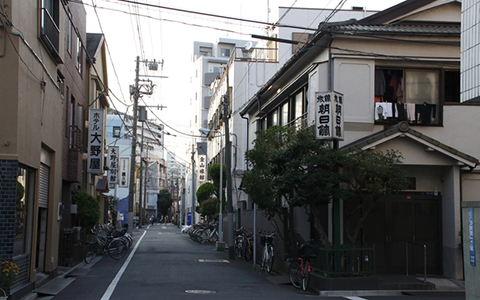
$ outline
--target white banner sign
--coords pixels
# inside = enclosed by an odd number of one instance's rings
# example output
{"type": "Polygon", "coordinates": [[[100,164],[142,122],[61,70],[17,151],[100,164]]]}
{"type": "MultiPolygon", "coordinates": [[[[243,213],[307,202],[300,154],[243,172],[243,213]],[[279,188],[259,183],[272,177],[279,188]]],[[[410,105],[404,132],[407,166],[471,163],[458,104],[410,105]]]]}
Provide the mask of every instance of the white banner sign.
{"type": "Polygon", "coordinates": [[[119,152],[119,148],[118,146],[108,147],[108,168],[109,166],[108,177],[109,183],[114,184],[118,183],[118,178],[119,158],[118,154],[119,152]]]}
{"type": "Polygon", "coordinates": [[[344,140],[344,114],[343,107],[344,95],[333,91],[323,92],[316,93],[316,139],[329,139],[344,140]]]}
{"type": "Polygon", "coordinates": [[[119,187],[129,187],[129,178],[128,180],[129,172],[129,158],[120,158],[119,173],[119,180],[118,185],[119,183],[119,187]]]}
{"type": "Polygon", "coordinates": [[[207,169],[206,162],[206,155],[199,155],[199,164],[198,166],[199,170],[199,174],[198,179],[200,183],[202,183],[206,181],[207,173],[206,167],[207,169]]]}
{"type": "Polygon", "coordinates": [[[103,146],[104,130],[103,126],[104,118],[104,111],[101,109],[90,109],[89,114],[89,123],[88,156],[88,173],[97,174],[103,174],[103,146]]]}

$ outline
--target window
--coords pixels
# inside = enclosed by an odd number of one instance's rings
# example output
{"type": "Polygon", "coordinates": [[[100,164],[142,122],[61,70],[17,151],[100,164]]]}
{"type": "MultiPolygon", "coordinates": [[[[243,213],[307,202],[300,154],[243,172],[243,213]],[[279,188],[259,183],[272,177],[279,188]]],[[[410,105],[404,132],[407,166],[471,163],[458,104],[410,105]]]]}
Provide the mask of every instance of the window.
{"type": "Polygon", "coordinates": [[[276,125],[285,126],[291,125],[289,126],[301,127],[305,125],[307,108],[307,101],[306,96],[307,86],[301,88],[295,93],[286,100],[279,105],[273,109],[268,113],[266,119],[262,123],[263,129],[276,125]]]}
{"type": "Polygon", "coordinates": [[[222,48],[221,49],[221,56],[224,57],[230,57],[230,49],[222,48]]]}
{"type": "Polygon", "coordinates": [[[40,37],[52,57],[57,63],[61,63],[61,59],[59,55],[59,0],[42,0],[41,16],[41,20],[40,37]]]}
{"type": "Polygon", "coordinates": [[[121,127],[119,126],[113,126],[113,137],[118,138],[120,138],[121,131],[121,127]]]}
{"type": "Polygon", "coordinates": [[[81,38],[77,36],[77,48],[76,63],[76,67],[80,75],[82,75],[83,59],[82,43],[80,39],[81,38]]]}
{"type": "MultiPolygon", "coordinates": [[[[72,22],[69,21],[68,23],[67,38],[67,50],[70,55],[72,54],[73,48],[73,26],[72,22]]],[[[70,18],[72,18],[72,15],[70,11],[68,13],[70,18]]]]}
{"type": "MultiPolygon", "coordinates": [[[[442,96],[449,97],[453,99],[459,99],[459,92],[457,97],[453,96],[457,87],[459,91],[458,82],[451,85],[445,85],[441,84],[442,75],[440,70],[425,69],[386,69],[378,68],[375,72],[375,122],[380,123],[393,123],[401,121],[406,121],[411,124],[434,125],[441,123],[441,102],[440,100],[442,96]],[[446,86],[442,93],[441,86],[446,86]],[[447,92],[452,95],[447,96],[447,92]]],[[[455,78],[455,73],[451,73],[448,77],[455,78]]],[[[446,74],[443,80],[446,84],[446,74]]]]}

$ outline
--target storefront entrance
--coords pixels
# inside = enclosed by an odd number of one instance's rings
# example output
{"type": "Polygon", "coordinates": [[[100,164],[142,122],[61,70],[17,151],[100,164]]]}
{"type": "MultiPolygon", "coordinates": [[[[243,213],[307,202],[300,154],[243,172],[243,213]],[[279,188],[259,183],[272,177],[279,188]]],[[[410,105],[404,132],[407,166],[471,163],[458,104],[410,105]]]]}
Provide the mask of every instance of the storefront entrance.
{"type": "Polygon", "coordinates": [[[376,252],[376,268],[378,274],[407,274],[407,269],[409,275],[424,274],[424,261],[426,257],[427,274],[441,274],[441,225],[440,210],[441,196],[418,194],[406,194],[391,196],[385,200],[379,201],[365,224],[363,232],[363,243],[365,247],[375,246],[376,252]]]}

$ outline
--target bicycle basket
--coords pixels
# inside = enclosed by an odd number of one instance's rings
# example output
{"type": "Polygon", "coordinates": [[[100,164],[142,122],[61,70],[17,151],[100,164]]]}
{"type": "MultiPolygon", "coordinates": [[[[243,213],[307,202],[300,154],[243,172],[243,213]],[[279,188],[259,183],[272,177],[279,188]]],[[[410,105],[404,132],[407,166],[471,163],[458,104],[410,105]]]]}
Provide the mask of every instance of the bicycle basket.
{"type": "Polygon", "coordinates": [[[315,258],[317,255],[317,251],[318,251],[317,247],[314,246],[309,244],[305,244],[301,246],[301,255],[304,257],[311,258],[315,258]]]}

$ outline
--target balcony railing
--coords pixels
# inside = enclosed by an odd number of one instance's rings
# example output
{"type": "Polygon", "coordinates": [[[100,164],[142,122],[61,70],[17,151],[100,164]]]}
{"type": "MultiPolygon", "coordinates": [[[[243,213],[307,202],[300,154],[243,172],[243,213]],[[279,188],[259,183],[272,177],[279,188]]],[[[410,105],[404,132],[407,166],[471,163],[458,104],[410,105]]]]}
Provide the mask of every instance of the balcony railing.
{"type": "Polygon", "coordinates": [[[78,126],[72,125],[70,128],[69,149],[75,149],[81,152],[85,152],[84,146],[82,142],[83,137],[82,132],[82,131],[78,126]]]}
{"type": "Polygon", "coordinates": [[[41,22],[41,31],[40,36],[42,40],[45,44],[48,50],[56,62],[61,62],[59,54],[59,29],[55,21],[46,8],[43,7],[41,17],[42,17],[41,22]]]}
{"type": "Polygon", "coordinates": [[[276,48],[255,48],[247,49],[240,47],[234,49],[235,55],[230,57],[236,60],[234,61],[245,61],[260,62],[277,63],[278,59],[277,54],[278,52],[276,48]]]}

